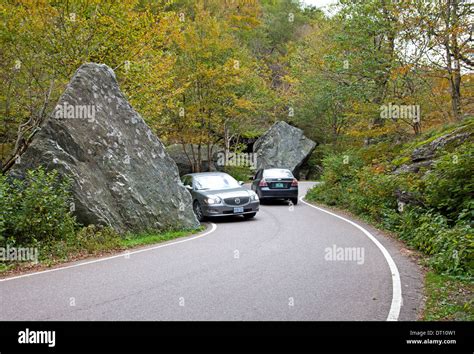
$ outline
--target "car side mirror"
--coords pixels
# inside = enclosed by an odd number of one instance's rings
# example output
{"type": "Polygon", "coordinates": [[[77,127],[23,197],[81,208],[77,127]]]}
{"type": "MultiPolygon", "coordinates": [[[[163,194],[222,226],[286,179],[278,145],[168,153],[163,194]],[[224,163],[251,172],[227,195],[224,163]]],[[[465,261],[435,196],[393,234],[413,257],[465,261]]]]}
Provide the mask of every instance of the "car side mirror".
{"type": "Polygon", "coordinates": [[[244,185],[244,182],[243,181],[239,181],[239,185],[244,185]]]}
{"type": "Polygon", "coordinates": [[[193,190],[192,186],[189,185],[185,185],[185,188],[191,191],[193,190]]]}

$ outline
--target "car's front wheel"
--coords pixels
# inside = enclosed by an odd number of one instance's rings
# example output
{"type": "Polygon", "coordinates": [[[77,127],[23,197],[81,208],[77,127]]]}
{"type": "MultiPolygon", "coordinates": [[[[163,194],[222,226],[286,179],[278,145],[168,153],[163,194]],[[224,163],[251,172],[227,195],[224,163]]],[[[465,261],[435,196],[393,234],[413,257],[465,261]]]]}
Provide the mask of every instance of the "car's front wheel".
{"type": "Polygon", "coordinates": [[[205,217],[203,213],[200,205],[198,201],[196,199],[193,204],[193,209],[196,216],[199,221],[201,222],[205,220],[205,217]]]}
{"type": "Polygon", "coordinates": [[[255,217],[256,216],[256,212],[252,213],[246,214],[243,215],[245,219],[250,219],[255,217]]]}

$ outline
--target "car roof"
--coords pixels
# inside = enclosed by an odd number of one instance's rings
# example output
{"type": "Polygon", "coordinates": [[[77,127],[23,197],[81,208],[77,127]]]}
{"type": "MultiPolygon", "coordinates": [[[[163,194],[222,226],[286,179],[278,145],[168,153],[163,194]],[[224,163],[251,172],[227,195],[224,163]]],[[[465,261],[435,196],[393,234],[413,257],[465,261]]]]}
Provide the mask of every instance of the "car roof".
{"type": "Polygon", "coordinates": [[[226,173],[220,172],[201,172],[197,173],[192,173],[184,175],[183,177],[188,176],[196,177],[203,176],[230,176],[226,173]]]}

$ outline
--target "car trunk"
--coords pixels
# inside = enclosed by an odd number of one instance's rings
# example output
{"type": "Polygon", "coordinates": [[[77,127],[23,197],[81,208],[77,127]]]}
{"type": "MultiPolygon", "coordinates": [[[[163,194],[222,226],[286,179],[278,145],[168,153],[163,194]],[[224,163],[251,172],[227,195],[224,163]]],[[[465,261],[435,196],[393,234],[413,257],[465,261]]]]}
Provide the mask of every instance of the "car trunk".
{"type": "Polygon", "coordinates": [[[267,183],[269,189],[290,189],[291,185],[293,181],[293,178],[264,178],[267,183]]]}

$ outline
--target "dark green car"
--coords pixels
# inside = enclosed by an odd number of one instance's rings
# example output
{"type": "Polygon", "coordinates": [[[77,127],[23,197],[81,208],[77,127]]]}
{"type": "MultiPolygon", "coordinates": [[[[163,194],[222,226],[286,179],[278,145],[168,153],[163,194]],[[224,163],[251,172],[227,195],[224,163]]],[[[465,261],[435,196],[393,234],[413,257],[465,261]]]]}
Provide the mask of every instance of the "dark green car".
{"type": "Polygon", "coordinates": [[[218,217],[236,215],[241,215],[245,218],[253,218],[259,210],[260,202],[256,193],[243,187],[243,182],[239,182],[229,175],[225,173],[217,172],[205,172],[203,173],[195,173],[184,175],[181,179],[183,184],[191,193],[193,200],[193,209],[199,221],[203,221],[208,217],[218,217]]]}

